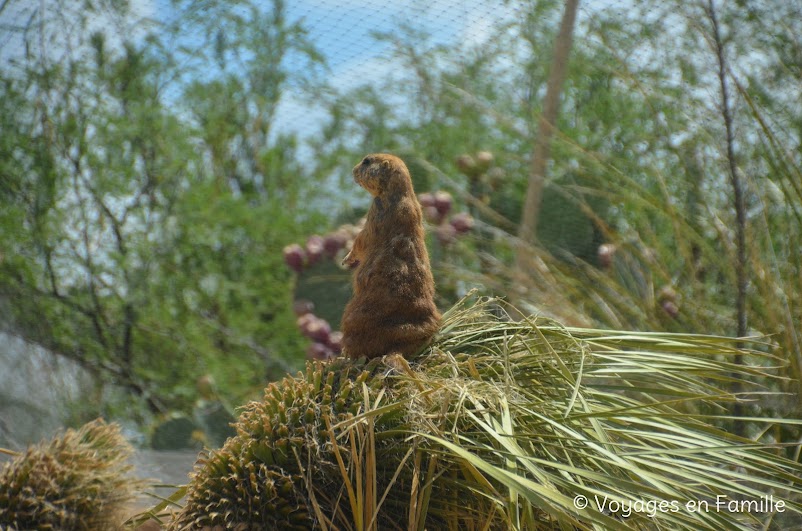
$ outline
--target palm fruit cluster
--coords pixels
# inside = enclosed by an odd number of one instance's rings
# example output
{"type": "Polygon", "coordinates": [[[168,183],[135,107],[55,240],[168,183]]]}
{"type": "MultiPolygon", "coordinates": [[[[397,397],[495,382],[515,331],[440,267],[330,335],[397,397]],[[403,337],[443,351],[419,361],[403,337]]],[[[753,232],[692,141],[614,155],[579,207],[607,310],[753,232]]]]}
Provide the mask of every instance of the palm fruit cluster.
{"type": "MultiPolygon", "coordinates": [[[[167,529],[174,530],[198,530],[206,528],[307,530],[315,528],[317,519],[311,498],[317,492],[316,502],[326,515],[336,512],[325,494],[341,486],[334,444],[338,447],[340,458],[350,462],[350,453],[332,431],[333,427],[358,415],[366,399],[376,398],[383,385],[383,378],[371,374],[377,364],[343,359],[327,363],[316,361],[308,362],[306,372],[269,385],[262,401],[247,404],[235,425],[236,433],[221,449],[212,452],[198,462],[192,474],[185,506],[174,518],[167,529]]],[[[392,416],[388,415],[382,420],[389,421],[392,416]]]]}
{"type": "Polygon", "coordinates": [[[11,531],[36,529],[71,530],[96,530],[117,529],[122,522],[126,505],[132,500],[139,483],[127,475],[132,467],[124,463],[133,450],[121,434],[118,426],[97,419],[76,430],[71,429],[49,440],[30,447],[23,453],[5,465],[0,474],[0,529],[11,531]]]}

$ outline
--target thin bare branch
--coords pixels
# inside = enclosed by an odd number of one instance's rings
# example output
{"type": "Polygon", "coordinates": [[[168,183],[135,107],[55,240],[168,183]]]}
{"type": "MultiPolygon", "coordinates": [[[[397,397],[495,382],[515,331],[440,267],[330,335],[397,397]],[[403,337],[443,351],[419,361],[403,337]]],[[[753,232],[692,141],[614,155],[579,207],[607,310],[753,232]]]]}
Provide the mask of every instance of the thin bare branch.
{"type": "MultiPolygon", "coordinates": [[[[555,129],[563,83],[567,74],[567,63],[572,44],[574,26],[579,0],[567,0],[559,32],[554,45],[554,55],[539,123],[538,134],[533,149],[527,193],[522,212],[522,219],[519,229],[519,237],[526,242],[533,243],[537,234],[537,221],[540,211],[546,168],[550,155],[550,143],[555,129]]],[[[519,265],[522,259],[519,251],[519,265]]]]}

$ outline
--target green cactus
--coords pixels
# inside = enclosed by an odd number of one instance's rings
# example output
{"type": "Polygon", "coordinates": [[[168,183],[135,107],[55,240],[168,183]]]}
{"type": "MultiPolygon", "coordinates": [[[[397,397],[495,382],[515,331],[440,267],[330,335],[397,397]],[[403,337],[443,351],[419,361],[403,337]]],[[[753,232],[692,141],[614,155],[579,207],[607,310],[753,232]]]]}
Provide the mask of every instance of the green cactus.
{"type": "MultiPolygon", "coordinates": [[[[445,406],[452,391],[440,386],[427,388],[401,357],[394,360],[336,360],[332,362],[309,361],[305,372],[266,387],[264,400],[246,405],[235,427],[238,434],[198,463],[190,481],[186,504],[167,529],[175,530],[198,530],[206,528],[241,529],[317,529],[323,520],[330,529],[347,528],[350,522],[374,520],[374,529],[394,529],[409,516],[411,506],[423,507],[431,496],[438,497],[438,507],[448,507],[448,515],[437,511],[423,512],[427,525],[437,527],[444,521],[471,521],[477,514],[494,515],[491,503],[481,496],[466,497],[467,490],[459,490],[459,471],[451,461],[438,461],[425,437],[411,437],[411,431],[425,424],[445,406]],[[409,397],[418,396],[410,409],[409,397]],[[428,477],[441,479],[430,483],[428,477]]],[[[490,517],[486,529],[503,529],[501,518],[490,517]]]]}
{"type": "Polygon", "coordinates": [[[154,429],[151,438],[151,447],[156,450],[177,450],[190,448],[194,448],[199,450],[202,446],[202,442],[196,439],[196,433],[201,433],[201,428],[196,422],[187,416],[182,414],[175,414],[160,422],[154,429]]]}
{"type": "Polygon", "coordinates": [[[339,328],[343,309],[352,295],[350,279],[352,273],[339,267],[339,262],[338,258],[330,259],[323,256],[320,261],[307,267],[298,276],[294,296],[295,300],[310,300],[314,305],[314,314],[324,319],[335,329],[339,328]]]}
{"type": "MultiPolygon", "coordinates": [[[[371,367],[360,361],[341,360],[333,363],[309,362],[306,372],[266,387],[264,401],[248,403],[235,426],[237,433],[219,450],[213,451],[198,463],[192,477],[185,507],[168,529],[202,529],[206,527],[223,525],[227,530],[242,525],[268,529],[310,529],[316,518],[305,482],[305,474],[336,479],[337,469],[334,442],[328,427],[358,415],[365,396],[364,391],[375,398],[382,386],[382,377],[371,376],[371,367]]],[[[350,452],[338,448],[342,456],[350,452]]]]}
{"type": "Polygon", "coordinates": [[[229,407],[225,403],[220,400],[203,400],[198,402],[193,410],[193,416],[198,424],[202,429],[209,447],[214,448],[220,448],[228,438],[236,434],[232,427],[231,427],[236,418],[229,407]]]}
{"type": "Polygon", "coordinates": [[[123,519],[123,511],[140,484],[127,475],[132,466],[124,464],[132,450],[117,426],[97,419],[76,430],[70,429],[48,441],[30,447],[23,453],[5,465],[0,473],[0,530],[95,530],[118,529],[123,519]]]}

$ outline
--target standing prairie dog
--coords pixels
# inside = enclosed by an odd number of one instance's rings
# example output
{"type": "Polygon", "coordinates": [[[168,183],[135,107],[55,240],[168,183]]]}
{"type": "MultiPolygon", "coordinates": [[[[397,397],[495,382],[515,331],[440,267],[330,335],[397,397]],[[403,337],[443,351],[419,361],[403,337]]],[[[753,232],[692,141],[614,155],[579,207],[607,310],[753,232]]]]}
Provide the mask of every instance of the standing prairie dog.
{"type": "Polygon", "coordinates": [[[353,170],[354,180],[374,197],[365,225],[356,238],[350,251],[342,263],[355,268],[353,275],[353,297],[346,306],[342,319],[343,349],[348,358],[373,358],[391,354],[402,354],[406,359],[428,344],[439,328],[441,316],[434,302],[435,290],[428,254],[425,244],[421,209],[414,191],[408,169],[401,159],[389,154],[372,154],[364,158],[353,170]]]}

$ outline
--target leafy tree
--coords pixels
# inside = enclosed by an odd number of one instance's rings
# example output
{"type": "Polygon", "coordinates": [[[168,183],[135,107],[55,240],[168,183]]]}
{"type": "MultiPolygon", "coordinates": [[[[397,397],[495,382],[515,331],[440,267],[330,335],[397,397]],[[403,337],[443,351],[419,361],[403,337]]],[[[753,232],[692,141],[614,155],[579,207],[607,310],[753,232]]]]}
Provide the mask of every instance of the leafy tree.
{"type": "MultiPolygon", "coordinates": [[[[2,76],[0,179],[2,183],[0,291],[4,327],[10,332],[78,362],[104,382],[116,383],[140,398],[154,412],[184,407],[195,399],[194,380],[203,374],[213,373],[223,393],[239,400],[297,364],[302,350],[291,310],[291,281],[281,261],[281,247],[320,225],[323,217],[298,206],[304,204],[315,182],[298,160],[296,138],[271,133],[277,105],[289,84],[303,85],[313,77],[288,69],[285,55],[298,52],[317,65],[321,60],[298,26],[287,23],[280,0],[263,9],[249,3],[219,1],[202,9],[178,3],[173,7],[182,26],[159,26],[143,39],[133,32],[114,37],[103,31],[89,32],[89,14],[110,16],[124,28],[131,15],[124,4],[96,6],[73,20],[83,29],[60,45],[39,47],[37,37],[58,33],[42,10],[33,10],[30,32],[23,36],[30,50],[17,67],[4,69],[2,76]],[[215,56],[221,68],[198,73],[199,60],[215,56]],[[170,47],[188,35],[201,35],[199,39],[170,47]]],[[[72,12],[65,3],[57,11],[66,17],[72,12]]]]}

